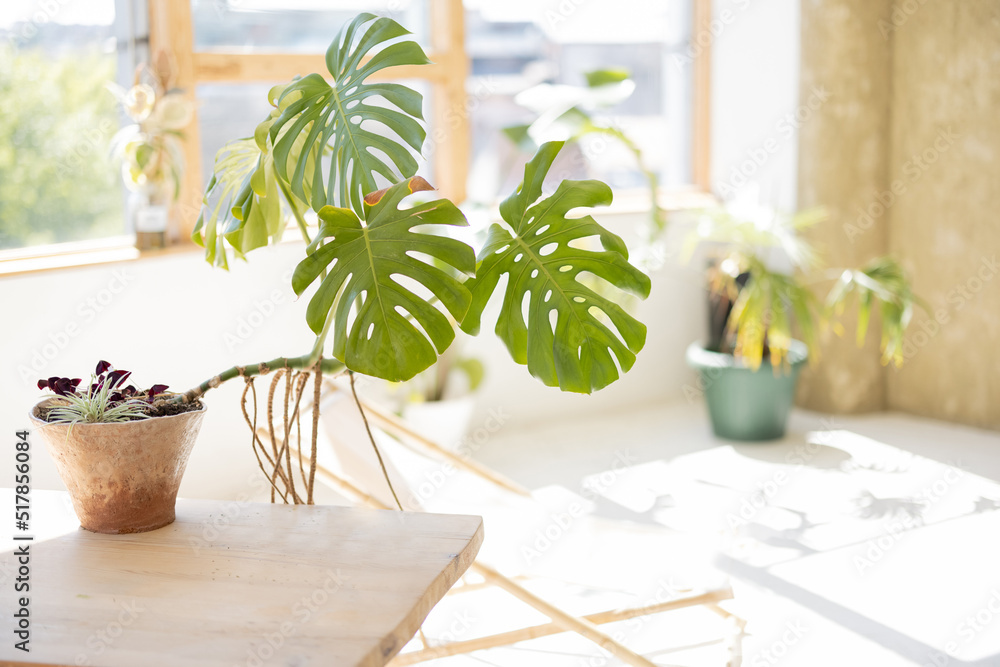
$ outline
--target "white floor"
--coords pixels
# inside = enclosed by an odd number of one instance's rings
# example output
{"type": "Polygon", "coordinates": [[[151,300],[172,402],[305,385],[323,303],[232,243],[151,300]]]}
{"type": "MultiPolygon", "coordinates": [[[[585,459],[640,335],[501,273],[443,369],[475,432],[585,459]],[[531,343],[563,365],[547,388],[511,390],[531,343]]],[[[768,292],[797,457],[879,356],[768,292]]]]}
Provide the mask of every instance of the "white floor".
{"type": "MultiPolygon", "coordinates": [[[[767,444],[737,444],[712,438],[702,405],[675,404],[526,429],[498,429],[479,447],[475,457],[533,490],[534,519],[512,507],[507,515],[487,515],[483,556],[512,575],[532,573],[530,586],[577,614],[683,595],[685,590],[730,581],[737,594],[730,608],[748,619],[743,665],[860,666],[864,667],[1000,665],[1000,434],[895,414],[833,419],[805,412],[794,413],[787,438],[767,444]]],[[[702,608],[602,626],[659,665],[725,665],[724,621],[702,608]]],[[[463,640],[548,620],[501,592],[481,591],[449,596],[430,616],[424,627],[431,645],[450,639],[463,640]]],[[[562,667],[621,664],[574,634],[563,634],[427,663],[451,667],[482,665],[562,667]]],[[[493,501],[449,478],[442,486],[432,471],[423,473],[434,496],[423,500],[433,510],[437,499],[453,508],[456,497],[474,510],[493,501]]]]}

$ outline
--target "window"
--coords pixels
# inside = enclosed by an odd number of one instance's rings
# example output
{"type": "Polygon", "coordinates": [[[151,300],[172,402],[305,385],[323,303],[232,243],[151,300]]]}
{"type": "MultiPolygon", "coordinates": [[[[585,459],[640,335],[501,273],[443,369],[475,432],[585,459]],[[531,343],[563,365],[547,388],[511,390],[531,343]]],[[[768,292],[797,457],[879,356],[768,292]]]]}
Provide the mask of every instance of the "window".
{"type": "Polygon", "coordinates": [[[107,82],[131,76],[128,21],[119,11],[126,3],[109,0],[77,0],[71,3],[4,3],[0,8],[0,250],[124,235],[125,231],[124,194],[117,168],[109,157],[109,142],[122,124],[115,97],[105,88],[107,82]]]}
{"type": "MultiPolygon", "coordinates": [[[[0,250],[124,234],[125,191],[104,147],[123,120],[102,84],[107,78],[128,85],[136,63],[146,61],[149,53],[167,52],[175,69],[174,85],[201,106],[184,133],[185,170],[174,237],[186,238],[198,217],[203,189],[217,150],[228,139],[249,135],[267,111],[266,89],[295,75],[326,70],[322,53],[345,20],[364,9],[391,16],[411,29],[434,63],[429,66],[398,69],[395,76],[424,92],[428,127],[424,173],[449,198],[487,203],[516,183],[524,157],[498,130],[530,118],[530,113],[513,101],[518,93],[536,83],[579,84],[585,71],[598,67],[630,68],[637,83],[636,93],[620,105],[602,111],[613,126],[642,141],[645,158],[665,186],[705,185],[707,177],[707,47],[691,50],[695,27],[709,21],[708,0],[620,0],[611,15],[606,4],[569,1],[550,6],[527,0],[393,0],[376,3],[371,0],[78,0],[0,9],[2,110],[0,150],[0,250]],[[88,168],[75,169],[78,156],[88,168]]],[[[599,177],[619,190],[642,187],[643,180],[627,150],[610,141],[606,150],[596,151],[585,143],[573,149],[582,154],[567,177],[599,177]]]]}
{"type": "MultiPolygon", "coordinates": [[[[607,3],[538,3],[531,0],[466,0],[466,45],[474,83],[469,92],[474,104],[471,191],[479,200],[495,197],[497,192],[508,192],[519,183],[524,156],[502,132],[503,127],[532,122],[539,114],[518,104],[518,94],[535,86],[586,86],[584,72],[600,69],[625,69],[636,83],[633,94],[618,104],[589,111],[596,121],[619,130],[641,144],[645,165],[658,175],[661,187],[674,188],[695,184],[692,135],[694,59],[690,54],[694,4],[691,0],[617,0],[612,11],[607,3]]],[[[561,174],[568,178],[600,178],[617,190],[644,187],[646,182],[627,146],[612,138],[592,133],[563,152],[561,174]]]]}

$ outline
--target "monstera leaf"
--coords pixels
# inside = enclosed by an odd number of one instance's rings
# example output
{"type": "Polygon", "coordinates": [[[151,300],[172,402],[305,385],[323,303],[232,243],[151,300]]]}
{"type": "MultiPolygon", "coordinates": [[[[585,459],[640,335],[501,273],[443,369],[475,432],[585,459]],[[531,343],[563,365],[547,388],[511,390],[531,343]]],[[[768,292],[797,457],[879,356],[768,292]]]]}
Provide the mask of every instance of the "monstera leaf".
{"type": "Polygon", "coordinates": [[[359,216],[364,215],[363,197],[377,189],[376,173],[393,184],[416,173],[417,163],[407,146],[419,152],[425,137],[425,129],[420,125],[422,98],[420,94],[402,85],[389,83],[364,83],[368,77],[388,67],[429,63],[421,48],[412,40],[397,41],[409,33],[392,19],[362,13],[343,29],[327,51],[326,63],[333,80],[332,86],[318,73],[294,80],[284,89],[278,104],[280,115],[269,130],[278,175],[290,182],[292,193],[308,203],[317,211],[325,205],[352,208],[359,216]],[[333,154],[327,177],[323,175],[323,161],[309,160],[314,145],[326,146],[332,140],[333,154]],[[406,145],[379,132],[382,125],[397,135],[406,145]],[[312,176],[313,186],[307,196],[304,180],[308,175],[312,176]],[[295,156],[293,148],[304,136],[304,148],[295,156]]]}
{"type": "Polygon", "coordinates": [[[195,243],[205,248],[205,259],[216,266],[228,268],[225,241],[241,256],[259,245],[266,245],[269,234],[280,234],[281,221],[281,205],[272,167],[265,169],[264,156],[251,138],[233,140],[221,148],[215,158],[215,171],[205,191],[204,206],[191,236],[195,243]],[[256,178],[259,182],[259,192],[255,192],[251,183],[256,178]],[[258,242],[262,235],[263,243],[258,242]]]}
{"type": "MultiPolygon", "coordinates": [[[[269,129],[278,117],[277,100],[285,86],[281,85],[272,88],[267,96],[273,107],[268,118],[257,127],[254,137],[238,139],[228,143],[217,153],[214,172],[206,189],[203,211],[199,217],[192,235],[194,241],[206,249],[206,261],[222,268],[228,268],[226,244],[242,259],[252,250],[280,240],[285,227],[286,218],[284,211],[289,207],[300,222],[307,207],[299,198],[290,195],[286,185],[278,179],[270,150],[269,129]]],[[[313,147],[312,151],[302,158],[312,163],[320,147],[313,147]]],[[[296,157],[300,156],[304,141],[300,140],[293,148],[296,157]]],[[[304,184],[307,194],[311,186],[311,177],[304,184]]]]}
{"type": "Polygon", "coordinates": [[[431,293],[457,321],[463,318],[472,299],[466,286],[452,273],[421,259],[425,256],[436,259],[459,274],[471,275],[476,267],[473,249],[461,241],[412,228],[423,225],[467,226],[465,218],[449,200],[437,200],[400,208],[401,201],[413,192],[432,189],[423,178],[416,177],[365,197],[365,224],[351,209],[326,206],[319,210],[320,230],[307,250],[309,256],[297,266],[292,279],[293,290],[299,295],[323,273],[328,272],[308,304],[306,317],[310,328],[319,335],[332,317],[333,354],[351,370],[392,381],[404,381],[431,366],[453,341],[455,333],[452,323],[429,299],[414,292],[415,283],[431,293]]]}
{"type": "Polygon", "coordinates": [[[614,358],[624,372],[631,368],[645,341],[646,328],[616,303],[581,283],[579,274],[587,272],[619,288],[646,298],[650,289],[650,279],[629,263],[627,249],[622,239],[597,224],[592,217],[568,218],[567,213],[576,208],[610,204],[612,191],[599,181],[563,181],[552,195],[542,198],[542,183],[563,142],[545,143],[525,168],[524,179],[516,192],[501,204],[500,213],[507,226],[492,224],[486,244],[479,254],[476,276],[466,283],[472,294],[472,304],[462,323],[463,330],[473,334],[479,331],[482,313],[503,274],[509,275],[496,330],[516,362],[527,365],[529,372],[549,386],[558,386],[563,390],[586,394],[604,387],[620,377],[614,358]],[[604,251],[580,248],[581,239],[598,236],[604,251]]]}

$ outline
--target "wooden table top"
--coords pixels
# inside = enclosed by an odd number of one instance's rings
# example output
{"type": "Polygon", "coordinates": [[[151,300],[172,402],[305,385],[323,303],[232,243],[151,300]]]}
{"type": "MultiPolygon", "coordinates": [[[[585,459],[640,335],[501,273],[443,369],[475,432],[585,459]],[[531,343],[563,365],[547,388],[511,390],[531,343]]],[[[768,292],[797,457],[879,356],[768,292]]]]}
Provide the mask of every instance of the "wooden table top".
{"type": "MultiPolygon", "coordinates": [[[[0,559],[0,664],[94,665],[104,667],[243,667],[383,666],[415,633],[423,619],[473,561],[484,537],[481,517],[398,512],[325,506],[295,506],[229,502],[178,500],[176,523],[149,533],[116,536],[95,534],[80,529],[65,493],[37,491],[31,495],[31,513],[30,542],[9,540],[14,524],[3,531],[0,559]],[[18,596],[30,597],[30,654],[14,648],[18,596]],[[14,586],[19,566],[16,548],[30,544],[30,593],[15,593],[14,586]]],[[[14,493],[0,488],[0,507],[14,508],[14,493]]]]}

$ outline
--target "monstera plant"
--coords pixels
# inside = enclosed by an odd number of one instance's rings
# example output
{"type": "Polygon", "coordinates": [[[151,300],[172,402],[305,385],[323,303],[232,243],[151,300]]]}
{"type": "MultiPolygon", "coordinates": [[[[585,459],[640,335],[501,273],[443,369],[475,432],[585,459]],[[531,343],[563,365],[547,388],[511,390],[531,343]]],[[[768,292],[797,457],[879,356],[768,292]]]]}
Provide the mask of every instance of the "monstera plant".
{"type": "Polygon", "coordinates": [[[368,79],[393,67],[427,64],[427,56],[404,28],[391,19],[362,13],[342,29],[325,56],[329,75],[310,74],[270,90],[271,111],[251,137],[234,140],[219,152],[194,235],[210,263],[226,269],[230,255],[243,259],[253,250],[280,240],[288,219],[293,217],[305,242],[304,255],[294,270],[290,284],[297,295],[309,295],[306,323],[317,337],[310,353],[230,368],[180,396],[190,402],[223,381],[242,376],[250,389],[254,376],[274,371],[286,380],[284,444],[265,447],[254,434],[255,450],[266,458],[279,493],[296,498],[286,446],[309,377],[318,396],[322,376],[347,372],[402,382],[433,366],[455,340],[456,324],[472,335],[479,331],[485,308],[507,275],[496,331],[515,361],[548,386],[586,394],[607,386],[632,367],[645,342],[646,328],[615,302],[580,281],[582,273],[644,298],[650,293],[650,279],[629,263],[625,242],[579,210],[611,203],[611,188],[598,181],[563,181],[551,192],[544,189],[545,176],[564,143],[545,142],[525,167],[522,184],[500,205],[501,222],[494,223],[480,252],[447,232],[469,224],[454,202],[433,196],[433,188],[418,172],[417,154],[425,141],[421,94],[402,85],[368,79]]]}

